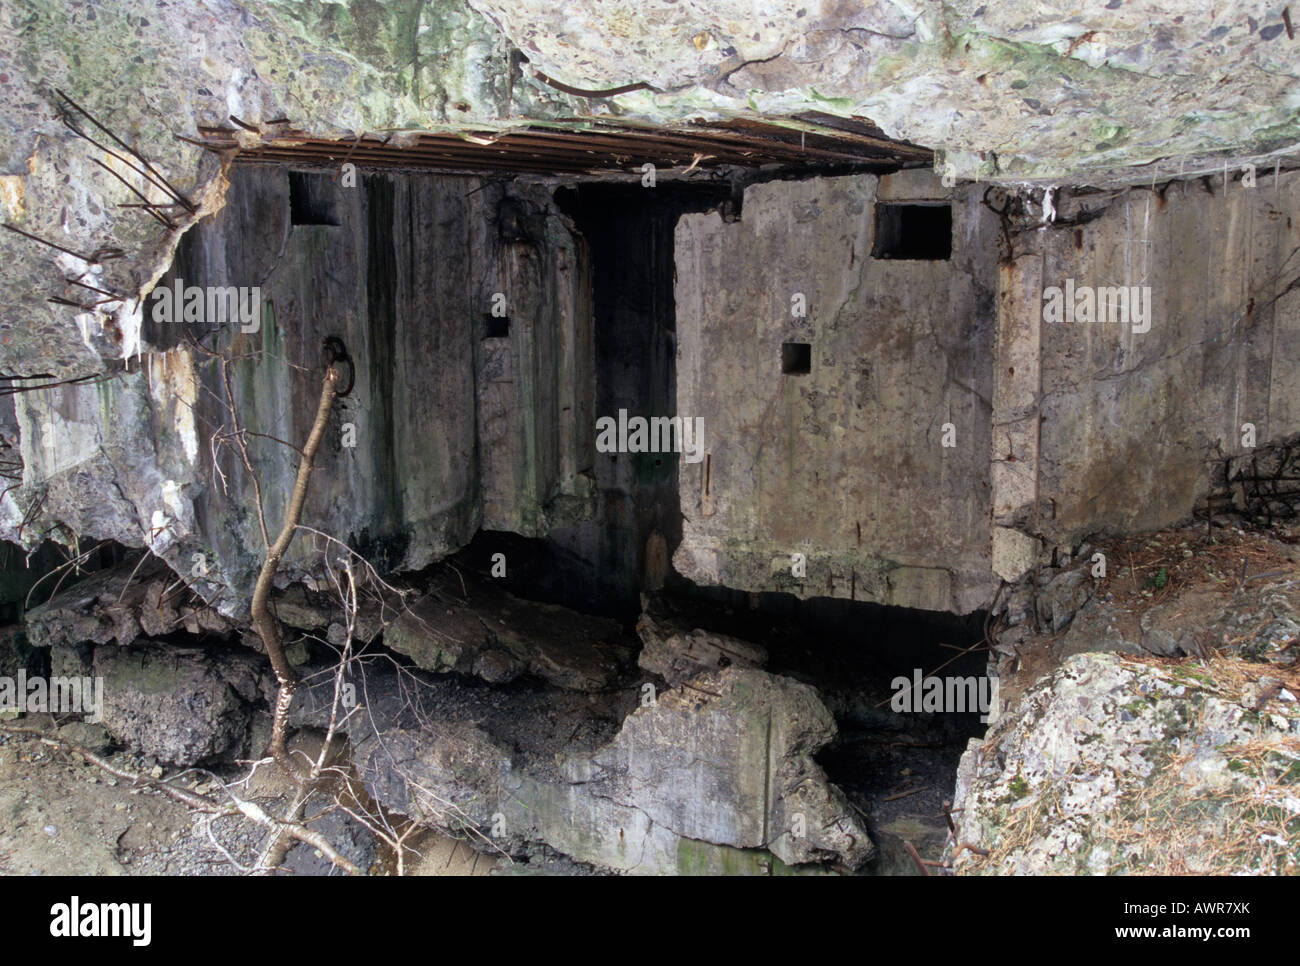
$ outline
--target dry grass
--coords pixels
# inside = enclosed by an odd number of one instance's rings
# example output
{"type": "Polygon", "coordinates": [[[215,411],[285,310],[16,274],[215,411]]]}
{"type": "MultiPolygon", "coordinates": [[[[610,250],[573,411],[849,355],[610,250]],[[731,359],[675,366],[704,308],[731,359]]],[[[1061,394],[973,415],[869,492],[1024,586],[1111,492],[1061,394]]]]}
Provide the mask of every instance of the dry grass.
{"type": "Polygon", "coordinates": [[[1276,684],[1300,699],[1300,666],[1281,667],[1214,652],[1206,662],[1193,658],[1165,658],[1152,655],[1121,656],[1122,663],[1142,665],[1154,669],[1168,679],[1183,683],[1190,683],[1235,703],[1243,703],[1260,710],[1280,693],[1276,684]]]}
{"type": "Polygon", "coordinates": [[[1124,852],[1124,872],[1153,875],[1300,874],[1300,813],[1286,809],[1284,802],[1300,793],[1300,739],[1282,737],[1221,748],[1237,778],[1229,791],[1209,790],[1190,793],[1183,771],[1193,758],[1191,754],[1174,755],[1147,783],[1125,797],[1124,808],[1106,830],[1124,852]]]}
{"type": "MultiPolygon", "coordinates": [[[[1096,593],[1116,622],[1137,621],[1158,605],[1157,627],[1189,630],[1200,658],[1120,657],[1121,661],[1190,691],[1177,700],[1191,720],[1174,732],[1183,735],[1184,748],[1163,742],[1140,749],[1156,769],[1147,779],[1135,773],[1123,774],[1119,804],[1104,815],[1065,815],[1060,803],[1080,771],[1020,793],[1012,783],[1007,798],[993,806],[1001,822],[989,856],[962,855],[962,872],[979,874],[1007,870],[1044,840],[1044,828],[1066,825],[1086,836],[1073,859],[1080,872],[1097,845],[1110,853],[1107,871],[1134,874],[1300,874],[1300,740],[1279,730],[1264,738],[1217,749],[1218,760],[1185,743],[1198,733],[1204,702],[1197,691],[1263,716],[1279,713],[1295,721],[1300,705],[1284,700],[1283,689],[1300,698],[1300,659],[1287,664],[1246,659],[1277,619],[1261,601],[1260,589],[1300,576],[1300,560],[1291,531],[1263,532],[1234,528],[1190,526],[1097,543],[1088,553],[1105,553],[1107,576],[1097,582],[1096,593]],[[1209,760],[1228,769],[1208,777],[1197,772],[1209,760]],[[1259,614],[1259,618],[1224,622],[1232,612],[1259,614]]],[[[1051,648],[1067,631],[1052,636],[1041,634],[1020,647],[1020,671],[1003,685],[1003,696],[1016,696],[1038,685],[1059,664],[1051,648]]],[[[1289,639],[1269,642],[1269,649],[1292,646],[1289,639]]]]}
{"type": "MultiPolygon", "coordinates": [[[[1281,732],[1266,737],[1218,748],[1235,777],[1229,788],[1194,790],[1185,772],[1195,757],[1193,752],[1170,755],[1146,784],[1138,785],[1124,797],[1124,807],[1108,825],[1108,833],[1125,852],[1125,871],[1135,874],[1166,875],[1204,874],[1225,875],[1253,872],[1260,874],[1300,874],[1300,812],[1288,811],[1283,802],[1300,796],[1300,739],[1281,732]]],[[[1216,654],[1208,662],[1154,658],[1127,658],[1123,661],[1160,669],[1168,680],[1190,684],[1232,703],[1259,711],[1268,711],[1283,687],[1300,696],[1300,668],[1283,672],[1269,665],[1216,654]]],[[[1197,733],[1199,720],[1189,721],[1189,734],[1197,733]]]]}
{"type": "Polygon", "coordinates": [[[1112,594],[1115,605],[1135,607],[1140,610],[1175,597],[1188,587],[1215,588],[1231,594],[1246,583],[1263,579],[1265,574],[1292,575],[1295,569],[1294,551],[1276,541],[1256,533],[1234,529],[1215,529],[1211,537],[1203,527],[1188,527],[1099,543],[1094,551],[1105,553],[1108,576],[1099,582],[1098,592],[1112,594]],[[1163,587],[1160,575],[1164,571],[1163,587]]]}

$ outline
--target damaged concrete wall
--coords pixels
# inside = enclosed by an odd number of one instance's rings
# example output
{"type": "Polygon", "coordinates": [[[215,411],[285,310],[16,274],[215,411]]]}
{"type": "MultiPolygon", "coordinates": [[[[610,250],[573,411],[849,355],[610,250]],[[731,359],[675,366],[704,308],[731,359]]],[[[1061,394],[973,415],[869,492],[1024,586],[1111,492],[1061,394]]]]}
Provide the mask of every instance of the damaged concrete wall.
{"type": "MultiPolygon", "coordinates": [[[[300,441],[314,406],[322,335],[341,335],[355,356],[357,387],[337,410],[306,516],[309,524],[352,541],[384,568],[415,567],[466,544],[480,527],[554,538],[591,596],[634,596],[648,578],[651,536],[675,546],[677,509],[658,492],[675,471],[683,519],[675,569],[697,583],[965,612],[987,605],[999,578],[1014,579],[1053,546],[1070,547],[1086,535],[1158,528],[1189,516],[1211,489],[1209,462],[1242,452],[1245,423],[1260,444],[1300,432],[1292,354],[1300,335],[1294,252],[1300,248],[1300,175],[1260,179],[1257,188],[1199,181],[1122,193],[1067,193],[1052,226],[1016,225],[1012,261],[997,268],[1003,228],[974,185],[949,190],[922,172],[750,185],[739,222],[673,207],[635,209],[659,234],[586,225],[609,262],[598,285],[588,244],[542,186],[502,188],[432,175],[366,176],[355,190],[311,174],[295,220],[288,172],[238,168],[226,210],[188,236],[164,284],[260,285],[264,307],[260,332],[238,336],[230,386],[249,431],[300,441]],[[676,414],[703,420],[705,458],[697,464],[653,454],[594,455],[594,415],[670,412],[671,363],[655,354],[676,343],[676,414]],[[950,258],[878,258],[877,207],[952,203],[950,258]],[[1130,321],[1043,321],[1054,290],[1133,294],[1130,321]],[[635,258],[637,238],[660,238],[676,220],[675,311],[657,293],[670,263],[635,258]],[[807,372],[782,372],[786,343],[808,346],[807,372]],[[607,320],[596,326],[599,292],[607,320]]],[[[185,573],[203,552],[223,582],[248,581],[260,547],[249,479],[228,449],[213,472],[210,438],[223,424],[224,385],[202,351],[149,322],[145,338],[170,350],[147,356],[143,372],[16,397],[27,485],[5,497],[10,526],[40,500],[33,532],[149,545],[185,573]]],[[[279,520],[296,465],[293,451],[259,438],[252,444],[272,521],[279,520]]],[[[290,564],[303,568],[313,552],[303,543],[290,564]]]]}
{"type": "MultiPolygon", "coordinates": [[[[491,253],[489,267],[479,282],[475,305],[487,307],[472,321],[476,342],[476,390],[483,528],[536,536],[590,516],[595,453],[591,432],[595,386],[592,281],[587,243],[555,208],[546,187],[517,185],[497,203],[495,218],[473,221],[474,250],[491,253]]],[[[496,201],[500,190],[493,189],[487,197],[496,201]]]]}
{"type": "MultiPolygon", "coordinates": [[[[248,434],[248,449],[273,534],[285,512],[298,462],[296,450],[276,440],[302,445],[316,409],[325,336],[341,337],[352,357],[356,385],[334,408],[302,522],[353,544],[384,570],[419,567],[468,543],[481,524],[542,532],[552,518],[577,519],[589,512],[589,415],[592,366],[589,305],[578,246],[558,212],[532,205],[538,233],[502,243],[496,229],[501,191],[475,179],[413,174],[361,176],[355,188],[342,187],[329,174],[242,167],[233,172],[227,207],[186,236],[175,263],[157,287],[257,287],[260,327],[245,334],[235,322],[152,322],[158,295],[147,302],[147,338],[168,351],[148,355],[145,369],[92,386],[63,387],[18,396],[29,496],[48,491],[60,507],[71,534],[147,544],[185,574],[198,553],[212,572],[199,588],[235,592],[222,609],[234,608],[260,562],[262,544],[253,482],[227,438],[234,425],[215,347],[233,357],[227,376],[234,413],[248,434]],[[509,335],[483,340],[494,291],[516,306],[509,335]]],[[[290,568],[309,569],[319,552],[301,539],[285,558],[290,568]]]]}
{"type": "MultiPolygon", "coordinates": [[[[153,347],[142,337],[141,297],[166,269],[184,230],[225,203],[220,159],[185,140],[205,125],[245,124],[237,136],[248,145],[287,126],[318,136],[352,139],[366,132],[442,129],[500,129],[535,120],[577,127],[610,115],[664,125],[694,118],[777,117],[794,126],[812,124],[808,112],[869,118],[889,134],[941,150],[949,174],[1001,180],[1054,179],[1137,182],[1253,157],[1264,166],[1295,151],[1295,58],[1277,11],[1265,4],[1173,11],[1164,0],[1133,0],[1088,11],[963,2],[916,6],[886,0],[850,10],[839,5],[784,4],[759,19],[745,5],[580,5],[560,11],[544,4],[449,0],[400,4],[353,0],[331,3],[130,0],[107,7],[34,0],[0,10],[0,203],[5,221],[78,254],[68,254],[6,232],[0,235],[0,256],[7,298],[0,308],[0,373],[67,377],[137,366],[153,347]],[[175,200],[114,157],[65,129],[64,116],[93,133],[92,123],[58,99],[62,89],[144,154],[194,209],[171,209],[175,227],[160,226],[132,204],[175,200]],[[121,299],[88,309],[50,304],[49,296],[85,300],[72,278],[121,294],[121,299]],[[613,97],[566,94],[554,82],[591,90],[633,85],[613,97]],[[120,249],[121,258],[94,258],[104,248],[120,249]]],[[[42,512],[72,532],[86,513],[72,493],[50,492],[42,512]]],[[[33,504],[0,497],[0,537],[26,540],[22,523],[33,504]]],[[[167,468],[154,468],[160,479],[183,485],[167,468]]]]}
{"type": "Polygon", "coordinates": [[[677,231],[678,414],[703,417],[706,460],[680,469],[684,535],[673,564],[694,581],[751,590],[837,597],[964,613],[979,607],[990,590],[988,561],[989,433],[997,224],[970,187],[952,191],[952,257],[933,261],[873,258],[877,201],[947,201],[951,193],[928,175],[907,174],[768,183],[746,190],[741,221],[730,225],[714,214],[685,216],[677,231]],[[784,343],[809,344],[808,372],[782,373],[784,343]],[[806,574],[797,574],[792,554],[806,557],[806,574]]]}
{"type": "Polygon", "coordinates": [[[1255,187],[1214,178],[1122,193],[1074,195],[1063,203],[1055,227],[1018,234],[1015,262],[1002,273],[992,456],[996,570],[1011,579],[1034,564],[1040,548],[1071,547],[1088,534],[1134,532],[1168,526],[1204,506],[1214,462],[1300,431],[1300,377],[1294,364],[1300,349],[1300,176],[1260,177],[1255,187]],[[1150,296],[1148,319],[1133,300],[1127,317],[1113,317],[1124,303],[1098,290],[1123,288],[1132,297],[1150,296]],[[1074,293],[1075,315],[1054,321],[1052,288],[1074,293]],[[1088,314],[1087,298],[1106,301],[1108,320],[1088,314]]]}
{"type": "MultiPolygon", "coordinates": [[[[0,237],[8,299],[0,309],[0,371],[82,374],[137,354],[139,314],[130,298],[90,313],[49,305],[45,297],[66,293],[63,279],[86,271],[127,296],[141,294],[165,268],[180,234],[157,225],[143,211],[118,205],[141,201],[132,188],[156,202],[172,201],[127,166],[72,135],[59,121],[58,89],[66,92],[125,141],[138,147],[165,179],[203,211],[218,208],[223,184],[217,157],[172,135],[196,136],[198,124],[229,126],[231,114],[253,127],[281,119],[331,137],[351,137],[362,131],[492,124],[517,114],[537,118],[573,113],[580,102],[513,70],[509,43],[493,24],[458,0],[434,3],[238,3],[222,0],[185,4],[145,0],[87,7],[61,0],[37,0],[0,11],[0,85],[0,204],[6,221],[76,251],[88,253],[109,244],[123,250],[125,257],[93,266],[8,233],[0,237]]],[[[86,118],[71,112],[75,123],[105,145],[113,143],[86,118]]],[[[175,223],[184,228],[197,216],[175,209],[175,223]]]]}
{"type": "Polygon", "coordinates": [[[1300,176],[1259,177],[1255,187],[1209,178],[1152,189],[1066,194],[1054,223],[1037,224],[1038,198],[1002,229],[980,190],[970,186],[953,190],[952,259],[928,261],[873,259],[874,205],[935,199],[946,193],[926,175],[910,174],[766,184],[749,188],[739,225],[706,214],[682,219],[678,234],[679,414],[705,417],[707,460],[681,470],[684,539],[673,562],[695,582],[966,612],[988,604],[999,578],[1015,579],[1053,547],[1070,548],[1088,534],[1135,532],[1169,525],[1190,516],[1212,489],[1211,463],[1300,431],[1295,353],[1300,337],[1300,176]],[[808,373],[782,373],[782,345],[809,343],[808,373]],[[807,296],[808,318],[791,313],[791,298],[807,296]],[[1010,241],[1014,257],[999,268],[996,254],[1010,241]],[[1059,322],[1052,312],[1069,298],[1071,307],[1059,322]],[[801,578],[794,554],[806,556],[801,578]]]}

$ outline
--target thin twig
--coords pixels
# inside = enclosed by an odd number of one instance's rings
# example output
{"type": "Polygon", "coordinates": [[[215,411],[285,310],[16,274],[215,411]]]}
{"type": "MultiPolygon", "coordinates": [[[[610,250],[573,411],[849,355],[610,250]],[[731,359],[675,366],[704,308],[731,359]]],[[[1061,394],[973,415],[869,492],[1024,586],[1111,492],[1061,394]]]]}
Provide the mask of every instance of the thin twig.
{"type": "Polygon", "coordinates": [[[336,394],[337,371],[332,366],[325,374],[315,419],[304,448],[294,487],[280,533],[268,550],[254,589],[251,610],[253,624],[262,640],[279,686],[274,712],[270,750],[274,758],[291,777],[300,774],[286,747],[288,714],[297,684],[297,677],[284,652],[282,631],[278,621],[270,612],[268,604],[272,582],[284,554],[292,541],[305,504],[315,454],[323,437],[336,394]]]}

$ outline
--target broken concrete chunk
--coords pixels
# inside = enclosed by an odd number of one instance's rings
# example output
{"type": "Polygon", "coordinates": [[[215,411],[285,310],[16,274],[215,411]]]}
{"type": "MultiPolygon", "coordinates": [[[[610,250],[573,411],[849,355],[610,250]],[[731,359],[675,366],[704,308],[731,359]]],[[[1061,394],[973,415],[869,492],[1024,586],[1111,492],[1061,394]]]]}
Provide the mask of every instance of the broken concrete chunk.
{"type": "Polygon", "coordinates": [[[253,659],[226,653],[217,658],[203,651],[147,641],[129,648],[101,645],[94,650],[93,674],[104,679],[102,721],[106,730],[124,744],[148,756],[180,766],[189,766],[238,748],[246,736],[250,714],[240,695],[256,698],[260,693],[260,671],[253,664],[253,659]]]}
{"type": "Polygon", "coordinates": [[[505,683],[519,676],[524,670],[524,665],[505,650],[493,648],[481,652],[475,657],[471,669],[471,673],[490,683],[505,683]]]}
{"type": "Polygon", "coordinates": [[[760,667],[766,663],[767,653],[762,647],[729,635],[714,633],[698,628],[688,629],[670,618],[647,610],[638,620],[637,633],[644,645],[637,661],[641,668],[662,677],[671,686],[676,687],[705,671],[736,665],[743,667],[760,667]]]}
{"type": "MultiPolygon", "coordinates": [[[[310,599],[307,589],[300,584],[293,584],[273,597],[272,608],[280,622],[296,629],[306,631],[316,631],[328,625],[330,606],[319,606],[310,599]]],[[[336,605],[331,609],[338,609],[336,605]]]]}
{"type": "Polygon", "coordinates": [[[362,736],[355,744],[353,762],[371,795],[381,802],[426,825],[454,834],[472,827],[490,830],[497,807],[498,790],[511,765],[510,754],[482,730],[468,721],[431,722],[416,729],[395,728],[362,736]]]}
{"type": "Polygon", "coordinates": [[[44,604],[31,610],[26,617],[28,639],[32,646],[45,647],[62,644],[107,644],[111,642],[124,647],[140,636],[156,637],[182,630],[197,634],[203,631],[226,634],[233,626],[213,609],[194,605],[195,597],[179,584],[174,574],[161,561],[151,560],[142,565],[131,560],[94,574],[60,592],[44,604]]]}
{"type": "Polygon", "coordinates": [[[564,799],[566,811],[557,815],[547,808],[548,795],[532,805],[542,838],[579,859],[630,871],[653,873],[678,870],[684,841],[698,848],[708,846],[768,850],[786,864],[835,861],[852,870],[872,856],[874,848],[857,817],[811,756],[836,734],[835,722],[811,686],[759,670],[734,666],[705,673],[629,715],[615,740],[595,753],[566,760],[564,772],[572,786],[564,799]],[[665,831],[676,841],[664,842],[665,831]]]}
{"type": "Polygon", "coordinates": [[[565,689],[590,691],[610,686],[620,670],[613,646],[622,634],[616,622],[587,616],[560,606],[523,601],[487,583],[467,578],[463,586],[459,579],[439,582],[430,594],[418,600],[384,632],[386,646],[413,659],[424,670],[478,675],[494,683],[503,683],[528,673],[565,689]]]}
{"type": "Polygon", "coordinates": [[[1078,611],[1091,598],[1093,591],[1093,582],[1086,571],[1082,570],[1064,571],[1053,578],[1044,589],[1039,592],[1037,603],[1040,621],[1054,632],[1062,631],[1069,625],[1078,611]]]}
{"type": "MultiPolygon", "coordinates": [[[[574,750],[574,735],[629,704],[617,691],[586,697],[556,687],[523,694],[506,711],[488,689],[472,686],[455,674],[424,680],[386,665],[365,669],[366,713],[349,717],[346,727],[358,773],[377,802],[442,832],[469,837],[478,849],[500,849],[517,857],[554,849],[579,861],[634,874],[772,874],[798,862],[810,869],[858,868],[874,854],[859,818],[811,757],[835,735],[834,721],[813,687],[759,670],[734,666],[708,672],[626,715],[620,730],[591,750],[574,750]]],[[[318,726],[327,719],[333,686],[323,681],[300,690],[293,714],[294,723],[318,726]]]]}

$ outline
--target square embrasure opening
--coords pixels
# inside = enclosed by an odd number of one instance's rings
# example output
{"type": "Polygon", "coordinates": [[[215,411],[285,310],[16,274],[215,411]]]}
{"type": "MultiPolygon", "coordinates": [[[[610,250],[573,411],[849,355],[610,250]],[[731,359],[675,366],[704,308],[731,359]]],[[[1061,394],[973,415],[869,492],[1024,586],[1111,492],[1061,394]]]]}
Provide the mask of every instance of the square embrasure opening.
{"type": "Polygon", "coordinates": [[[331,177],[325,174],[290,171],[288,175],[291,225],[315,225],[336,226],[340,224],[337,211],[337,186],[331,177]]]}
{"type": "Polygon", "coordinates": [[[781,354],[782,374],[808,374],[811,370],[811,344],[803,342],[787,342],[782,344],[781,354]]]}
{"type": "Polygon", "coordinates": [[[878,203],[875,208],[875,236],[871,257],[878,259],[907,260],[946,260],[950,258],[952,245],[952,210],[949,202],[929,203],[878,203]]]}
{"type": "Polygon", "coordinates": [[[510,333],[510,318],[505,315],[495,315],[487,312],[484,317],[485,323],[483,339],[508,338],[510,333]]]}

